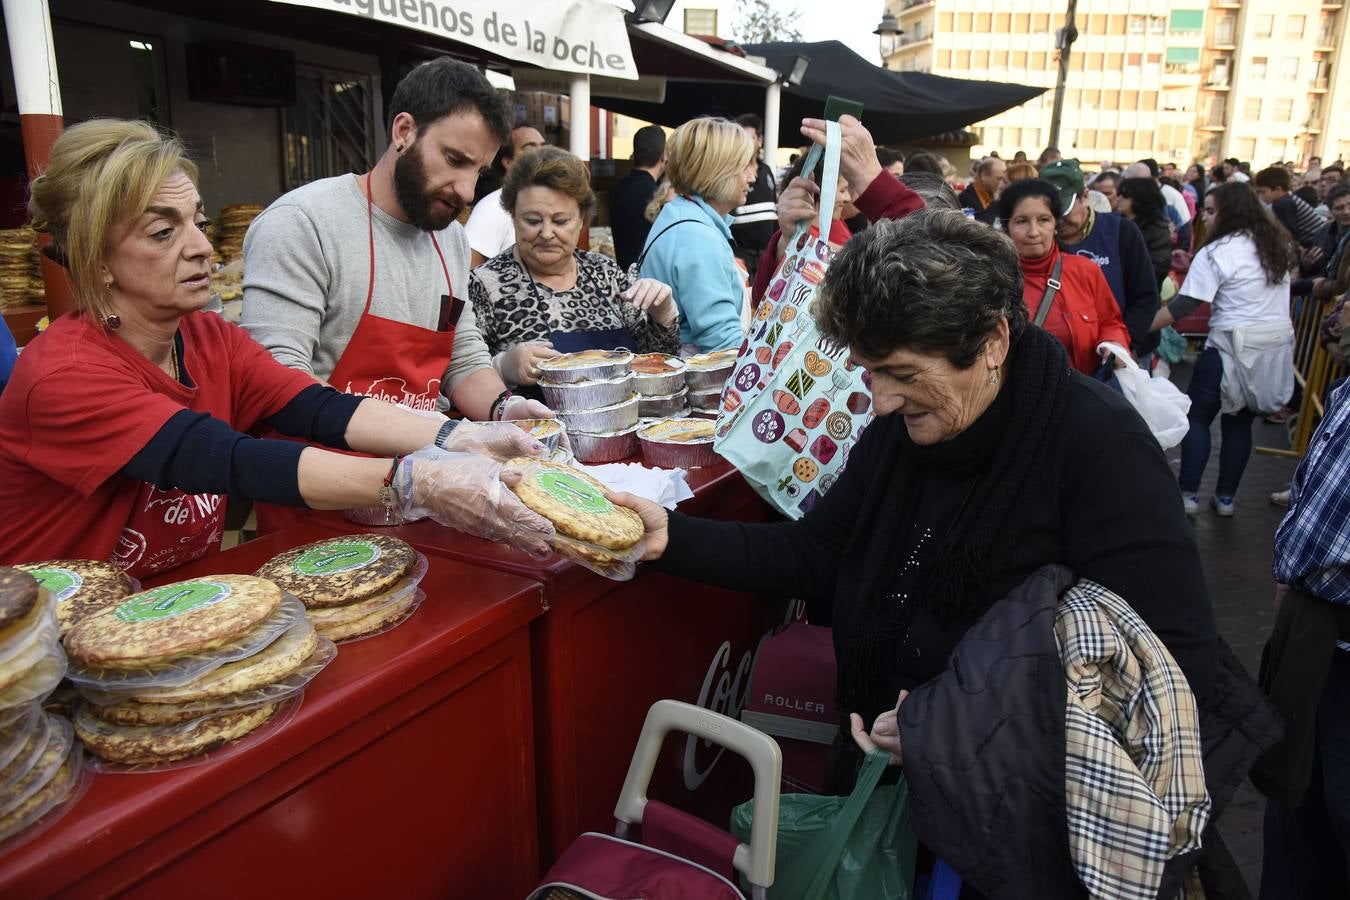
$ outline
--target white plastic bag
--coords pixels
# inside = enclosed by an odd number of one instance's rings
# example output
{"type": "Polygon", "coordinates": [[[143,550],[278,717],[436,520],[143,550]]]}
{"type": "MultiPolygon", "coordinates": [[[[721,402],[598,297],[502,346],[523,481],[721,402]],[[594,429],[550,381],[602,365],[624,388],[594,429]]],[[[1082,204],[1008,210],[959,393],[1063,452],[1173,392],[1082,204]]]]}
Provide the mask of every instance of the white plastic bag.
{"type": "Polygon", "coordinates": [[[1115,357],[1124,361],[1125,366],[1114,371],[1124,396],[1144,421],[1162,448],[1166,450],[1180,443],[1189,429],[1188,414],[1191,404],[1190,398],[1182,392],[1166,377],[1152,377],[1137,364],[1126,349],[1114,342],[1104,342],[1098,345],[1098,350],[1105,348],[1115,357]]]}

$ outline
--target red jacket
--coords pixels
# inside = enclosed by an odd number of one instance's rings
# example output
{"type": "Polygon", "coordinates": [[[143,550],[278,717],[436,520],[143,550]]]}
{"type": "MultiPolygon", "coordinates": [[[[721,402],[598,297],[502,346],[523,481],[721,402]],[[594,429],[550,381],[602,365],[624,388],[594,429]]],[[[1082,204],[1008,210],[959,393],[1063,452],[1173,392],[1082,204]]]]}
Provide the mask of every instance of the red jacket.
{"type": "MultiPolygon", "coordinates": [[[[883,170],[866,190],[852,202],[872,223],[884,219],[897,219],[925,206],[922,198],[889,173],[883,170]]],[[[778,266],[777,248],[781,232],[776,230],[763,252],[754,279],[752,298],[756,303],[764,295],[778,266]]],[[[837,229],[832,228],[832,239],[837,229]]]]}
{"type": "Polygon", "coordinates": [[[1045,293],[1047,280],[1057,258],[1063,261],[1060,277],[1061,287],[1055,298],[1053,307],[1043,327],[1067,348],[1073,366],[1080,372],[1091,375],[1102,365],[1095,348],[1102,341],[1116,342],[1127,349],[1131,346],[1129,335],[1121,317],[1119,306],[1104,276],[1096,264],[1086,258],[1061,252],[1055,245],[1050,254],[1039,259],[1020,259],[1024,280],[1023,294],[1030,318],[1034,320],[1045,293]]]}

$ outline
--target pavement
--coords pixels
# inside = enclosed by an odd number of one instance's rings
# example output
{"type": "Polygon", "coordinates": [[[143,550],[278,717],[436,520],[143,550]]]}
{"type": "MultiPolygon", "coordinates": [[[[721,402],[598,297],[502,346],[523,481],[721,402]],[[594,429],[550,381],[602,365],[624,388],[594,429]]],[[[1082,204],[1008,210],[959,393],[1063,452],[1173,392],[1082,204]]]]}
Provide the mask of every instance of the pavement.
{"type": "MultiPolygon", "coordinates": [[[[1192,520],[1219,631],[1254,678],[1258,670],[1262,648],[1272,629],[1275,617],[1271,568],[1274,534],[1285,510],[1269,503],[1269,493],[1287,488],[1299,460],[1254,452],[1240,484],[1233,518],[1220,518],[1208,508],[1218,470],[1218,420],[1214,421],[1211,456],[1201,487],[1202,512],[1192,520]]],[[[1219,829],[1254,897],[1258,892],[1261,872],[1263,797],[1246,781],[1220,819],[1219,829]]],[[[1287,429],[1257,420],[1254,430],[1256,447],[1288,448],[1287,429]]],[[[1185,385],[1190,368],[1184,363],[1178,366],[1172,380],[1185,385]]],[[[1166,452],[1175,472],[1179,468],[1180,450],[1175,448],[1166,452]]]]}

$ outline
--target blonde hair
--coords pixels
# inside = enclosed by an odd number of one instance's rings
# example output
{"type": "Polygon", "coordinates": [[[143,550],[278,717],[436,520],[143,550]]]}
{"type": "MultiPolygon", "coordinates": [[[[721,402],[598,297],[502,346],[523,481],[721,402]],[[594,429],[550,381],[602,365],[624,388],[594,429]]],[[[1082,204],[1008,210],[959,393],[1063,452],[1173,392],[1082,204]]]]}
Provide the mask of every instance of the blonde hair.
{"type": "Polygon", "coordinates": [[[101,277],[106,247],[114,229],[139,217],[148,207],[156,192],[173,173],[181,171],[196,184],[199,173],[178,140],[139,120],[93,119],[68,128],[54,144],[46,171],[31,183],[29,209],[34,230],[50,234],[74,284],[76,305],[102,319],[112,312],[101,277]]]}
{"type": "Polygon", "coordinates": [[[685,123],[675,130],[667,140],[667,163],[664,174],[674,193],[696,195],[707,201],[722,203],[733,202],[739,198],[742,189],[736,178],[755,160],[756,148],[754,141],[742,126],[725,118],[701,117],[685,123]]]}

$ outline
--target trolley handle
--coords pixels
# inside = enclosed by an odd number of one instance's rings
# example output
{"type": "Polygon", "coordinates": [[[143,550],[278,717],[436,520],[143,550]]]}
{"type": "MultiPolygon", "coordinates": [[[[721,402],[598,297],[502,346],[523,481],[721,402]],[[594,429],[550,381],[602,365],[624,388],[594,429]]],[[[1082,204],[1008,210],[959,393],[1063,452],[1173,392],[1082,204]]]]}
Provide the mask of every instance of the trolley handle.
{"type": "Polygon", "coordinates": [[[647,791],[665,738],[673,730],[702,738],[740,755],[748,761],[754,773],[753,819],[749,844],[739,844],[733,858],[733,866],[757,886],[768,887],[773,884],[775,865],[781,770],[781,749],[771,737],[736,720],[693,704],[667,699],[654,702],[648,713],[615,809],[616,820],[629,825],[641,823],[648,798],[647,791]]]}

